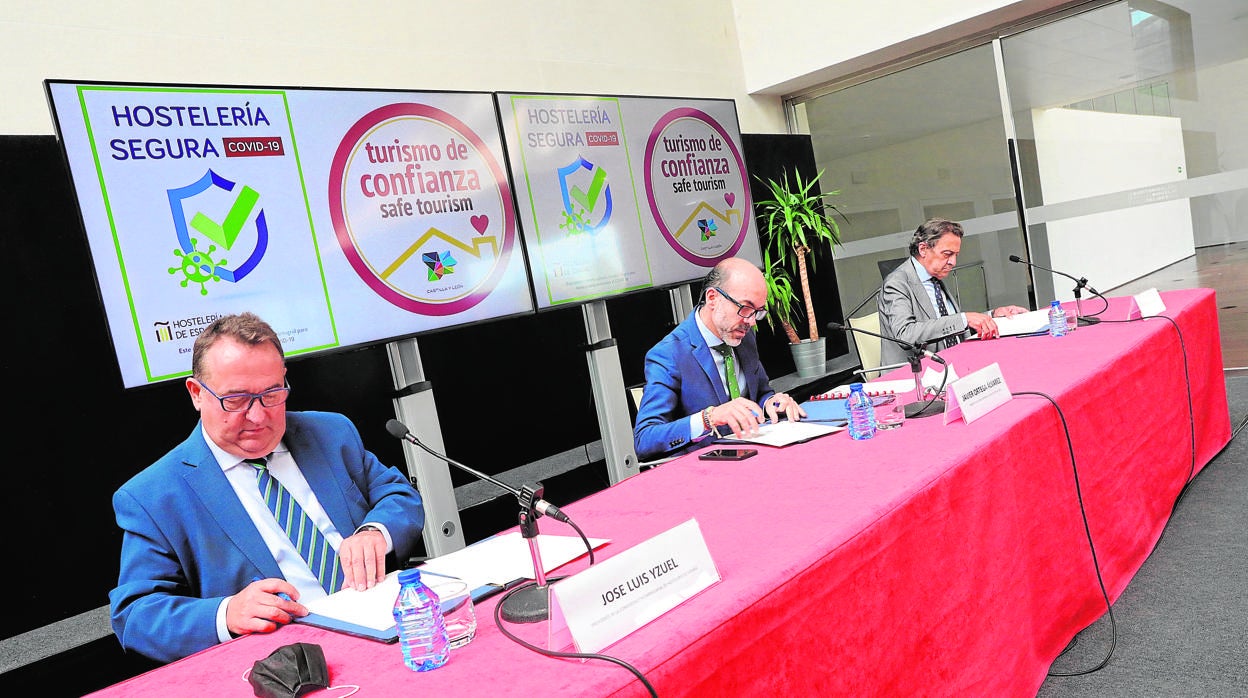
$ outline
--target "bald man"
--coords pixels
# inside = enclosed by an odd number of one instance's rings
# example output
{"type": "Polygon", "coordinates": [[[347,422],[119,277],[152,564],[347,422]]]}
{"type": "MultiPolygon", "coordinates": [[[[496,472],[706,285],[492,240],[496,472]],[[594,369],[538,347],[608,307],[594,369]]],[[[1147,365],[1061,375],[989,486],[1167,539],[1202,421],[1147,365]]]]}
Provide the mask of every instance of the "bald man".
{"type": "Polygon", "coordinates": [[[755,434],[759,425],[767,420],[776,422],[782,414],[795,421],[806,414],[788,394],[774,392],[758,356],[754,327],[766,314],[767,290],[763,275],[748,259],[728,258],[715,265],[705,280],[698,309],[649,351],[645,358],[645,386],[634,431],[635,451],[642,460],[681,454],[722,429],[743,437],[755,434]]]}

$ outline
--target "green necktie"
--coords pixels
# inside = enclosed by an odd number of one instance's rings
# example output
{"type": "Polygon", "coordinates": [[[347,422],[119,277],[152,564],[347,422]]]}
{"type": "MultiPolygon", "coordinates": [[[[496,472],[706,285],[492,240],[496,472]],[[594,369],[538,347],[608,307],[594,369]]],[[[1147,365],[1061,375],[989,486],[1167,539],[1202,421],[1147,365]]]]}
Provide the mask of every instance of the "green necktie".
{"type": "Polygon", "coordinates": [[[724,360],[725,378],[730,399],[734,399],[740,396],[740,391],[735,370],[732,348],[725,343],[721,343],[713,348],[722,355],[724,360]]]}
{"type": "Polygon", "coordinates": [[[342,585],[342,572],[335,551],[299,504],[279,481],[271,475],[267,467],[267,459],[243,459],[256,469],[260,493],[266,504],[309,567],[327,593],[333,593],[342,585]]]}

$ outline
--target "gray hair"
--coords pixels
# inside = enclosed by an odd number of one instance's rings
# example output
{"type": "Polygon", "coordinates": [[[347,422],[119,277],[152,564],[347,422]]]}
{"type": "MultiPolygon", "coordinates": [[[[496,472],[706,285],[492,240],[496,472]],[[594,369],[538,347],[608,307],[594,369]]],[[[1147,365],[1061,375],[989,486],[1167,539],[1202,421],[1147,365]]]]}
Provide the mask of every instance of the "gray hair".
{"type": "Polygon", "coordinates": [[[918,255],[918,250],[920,243],[932,248],[940,238],[951,233],[961,238],[965,235],[961,224],[947,219],[933,218],[925,222],[916,229],[909,246],[909,254],[913,257],[918,255]]]}

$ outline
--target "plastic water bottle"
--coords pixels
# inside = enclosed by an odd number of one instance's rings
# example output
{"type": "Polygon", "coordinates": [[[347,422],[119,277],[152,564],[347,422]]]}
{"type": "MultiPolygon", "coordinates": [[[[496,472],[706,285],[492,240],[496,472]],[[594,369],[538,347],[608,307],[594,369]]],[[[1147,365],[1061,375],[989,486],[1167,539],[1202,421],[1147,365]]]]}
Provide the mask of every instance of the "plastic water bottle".
{"type": "Polygon", "coordinates": [[[873,404],[871,398],[866,394],[862,383],[854,383],[849,386],[851,391],[847,401],[847,406],[849,414],[849,430],[851,437],[855,440],[864,440],[874,437],[877,429],[873,404]]]}
{"type": "Polygon", "coordinates": [[[400,589],[393,608],[393,613],[397,626],[404,662],[409,669],[420,672],[432,670],[445,664],[449,656],[449,643],[440,606],[440,601],[436,594],[422,583],[419,569],[407,569],[399,573],[400,589]]]}
{"type": "Polygon", "coordinates": [[[1067,330],[1066,325],[1066,315],[1058,300],[1052,300],[1049,312],[1049,335],[1055,337],[1060,337],[1065,335],[1067,330]]]}

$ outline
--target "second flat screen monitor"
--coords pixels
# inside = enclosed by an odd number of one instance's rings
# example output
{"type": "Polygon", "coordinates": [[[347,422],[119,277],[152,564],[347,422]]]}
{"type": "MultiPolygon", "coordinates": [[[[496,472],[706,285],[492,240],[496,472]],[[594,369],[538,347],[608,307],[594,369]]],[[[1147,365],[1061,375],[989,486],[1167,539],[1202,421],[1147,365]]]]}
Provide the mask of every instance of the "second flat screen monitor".
{"type": "Polygon", "coordinates": [[[721,259],[735,255],[762,263],[735,107],[731,100],[696,100],[663,98],[524,94],[500,93],[497,100],[538,308],[548,308],[585,302],[649,288],[663,287],[699,280],[721,259]]]}

